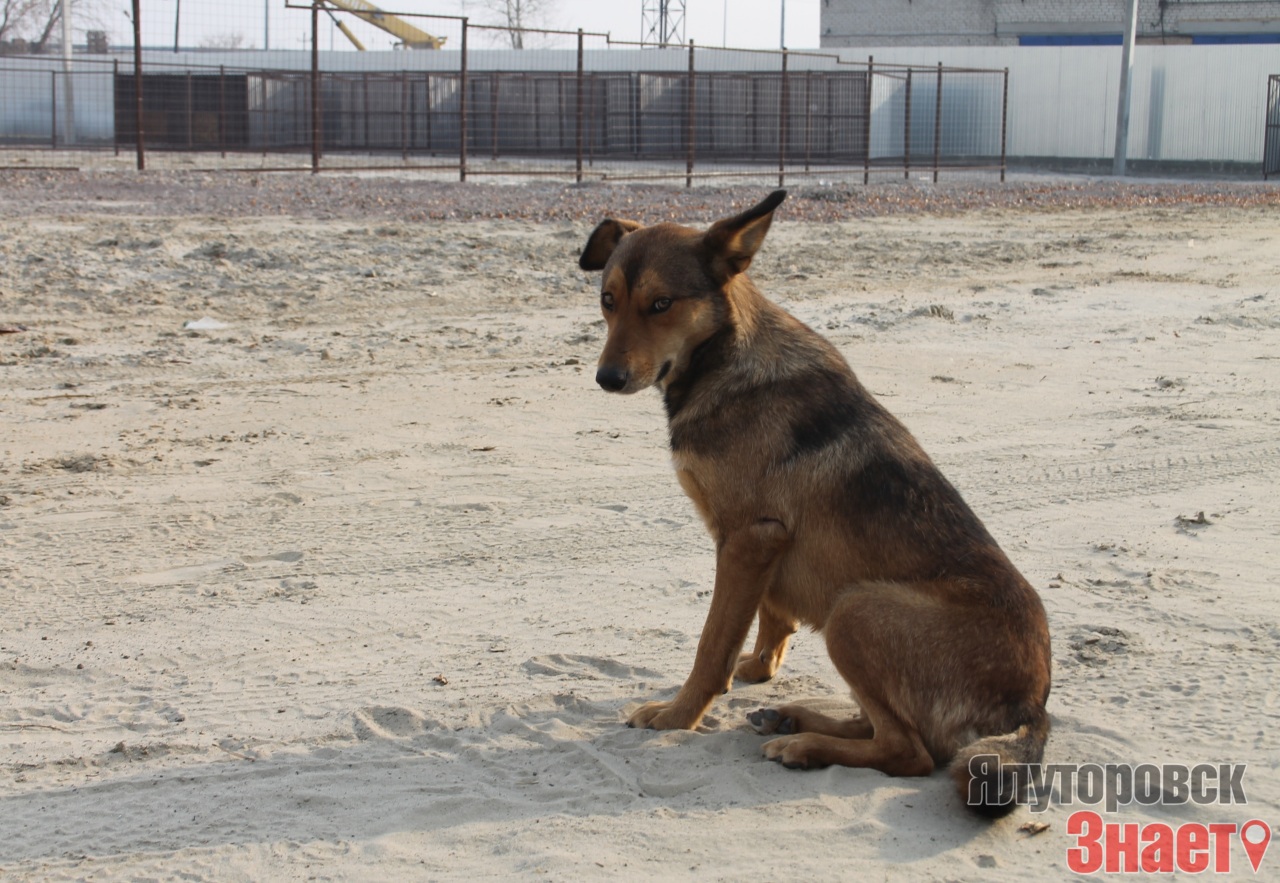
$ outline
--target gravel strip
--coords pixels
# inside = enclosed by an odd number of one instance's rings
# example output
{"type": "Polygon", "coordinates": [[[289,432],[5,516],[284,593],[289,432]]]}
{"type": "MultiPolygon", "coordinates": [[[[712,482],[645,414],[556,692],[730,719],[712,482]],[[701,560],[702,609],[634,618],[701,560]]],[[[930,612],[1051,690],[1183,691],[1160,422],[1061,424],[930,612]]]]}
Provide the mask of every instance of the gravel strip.
{"type": "MultiPolygon", "coordinates": [[[[614,214],[652,223],[664,220],[699,222],[723,216],[730,207],[754,205],[770,188],[768,183],[684,188],[678,185],[594,184],[579,186],[560,183],[505,184],[444,182],[389,176],[181,172],[0,171],[0,218],[79,215],[260,217],[283,216],[306,219],[398,220],[408,222],[459,220],[593,221],[614,214]]],[[[1206,206],[1245,207],[1280,207],[1280,187],[1274,183],[1226,181],[1176,182],[1021,176],[1004,185],[993,179],[929,183],[821,184],[803,180],[791,186],[784,217],[792,221],[826,222],[904,214],[953,214],[979,210],[1062,210],[1206,206]]]]}

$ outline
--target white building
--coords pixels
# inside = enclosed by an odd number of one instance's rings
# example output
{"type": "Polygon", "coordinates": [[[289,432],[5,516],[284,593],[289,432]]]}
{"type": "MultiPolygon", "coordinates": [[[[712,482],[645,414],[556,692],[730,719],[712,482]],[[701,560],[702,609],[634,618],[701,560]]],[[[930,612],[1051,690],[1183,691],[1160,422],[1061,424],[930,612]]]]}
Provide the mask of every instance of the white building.
{"type": "MultiPolygon", "coordinates": [[[[822,0],[820,24],[821,46],[827,48],[906,46],[1120,45],[1129,0],[822,0]]],[[[1159,44],[1229,44],[1262,43],[1280,44],[1280,3],[1269,0],[1139,0],[1139,42],[1159,44]]]]}

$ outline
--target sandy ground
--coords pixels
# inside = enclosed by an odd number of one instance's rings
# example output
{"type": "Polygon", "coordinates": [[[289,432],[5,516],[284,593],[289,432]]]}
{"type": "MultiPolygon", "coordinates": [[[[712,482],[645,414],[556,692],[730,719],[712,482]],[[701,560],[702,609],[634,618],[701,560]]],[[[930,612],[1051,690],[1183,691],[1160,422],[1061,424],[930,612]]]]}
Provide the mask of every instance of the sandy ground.
{"type": "MultiPolygon", "coordinates": [[[[1050,829],[1031,836],[1025,808],[992,825],[967,815],[945,776],[897,780],[862,770],[790,771],[764,761],[744,713],[785,698],[849,704],[819,636],[802,632],[779,678],[720,698],[698,732],[640,733],[621,724],[639,701],[671,695],[687,673],[709,601],[714,550],[670,471],[661,403],[651,394],[608,398],[592,381],[602,335],[593,280],[574,259],[594,219],[434,221],[225,213],[172,215],[127,201],[34,206],[11,192],[0,201],[0,328],[0,425],[0,876],[9,879],[813,879],[1005,880],[1066,877],[1068,805],[1037,815],[1050,829]]],[[[908,424],[1045,598],[1055,643],[1050,762],[1246,762],[1248,807],[1122,807],[1116,822],[1280,822],[1280,603],[1275,573],[1280,562],[1280,213],[1173,197],[1154,207],[998,207],[798,222],[783,208],[752,274],[765,291],[836,342],[869,387],[908,424]]],[[[662,191],[656,199],[700,218],[716,194],[662,191]]],[[[527,201],[520,188],[488,188],[514,207],[527,201]]],[[[600,203],[629,191],[592,191],[600,203]]]]}

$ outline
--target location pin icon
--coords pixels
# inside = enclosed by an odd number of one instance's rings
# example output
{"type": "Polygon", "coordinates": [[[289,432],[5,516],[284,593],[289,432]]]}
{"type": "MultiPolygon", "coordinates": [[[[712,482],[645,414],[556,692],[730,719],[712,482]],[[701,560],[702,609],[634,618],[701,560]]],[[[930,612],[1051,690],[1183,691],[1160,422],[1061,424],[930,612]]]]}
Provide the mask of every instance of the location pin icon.
{"type": "Polygon", "coordinates": [[[1240,829],[1240,838],[1255,873],[1257,873],[1261,862],[1267,850],[1271,836],[1271,830],[1269,824],[1257,819],[1246,822],[1240,829]]]}

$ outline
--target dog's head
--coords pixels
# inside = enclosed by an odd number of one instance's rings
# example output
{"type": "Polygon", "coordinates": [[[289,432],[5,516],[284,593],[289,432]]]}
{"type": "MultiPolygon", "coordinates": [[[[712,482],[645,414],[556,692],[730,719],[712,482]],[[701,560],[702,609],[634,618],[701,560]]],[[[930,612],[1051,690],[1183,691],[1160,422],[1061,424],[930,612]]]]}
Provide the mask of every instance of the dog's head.
{"type": "Polygon", "coordinates": [[[733,278],[747,269],[770,227],[773,213],[787,193],[779,189],[754,207],[738,215],[718,221],[705,231],[667,223],[646,227],[629,220],[605,219],[592,232],[578,262],[583,270],[602,270],[601,306],[609,334],[598,364],[596,380],[608,392],[632,393],[656,384],[664,387],[684,371],[695,349],[725,324],[728,312],[725,289],[733,278]]]}

